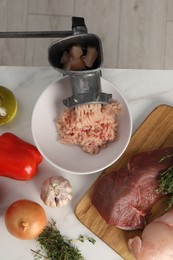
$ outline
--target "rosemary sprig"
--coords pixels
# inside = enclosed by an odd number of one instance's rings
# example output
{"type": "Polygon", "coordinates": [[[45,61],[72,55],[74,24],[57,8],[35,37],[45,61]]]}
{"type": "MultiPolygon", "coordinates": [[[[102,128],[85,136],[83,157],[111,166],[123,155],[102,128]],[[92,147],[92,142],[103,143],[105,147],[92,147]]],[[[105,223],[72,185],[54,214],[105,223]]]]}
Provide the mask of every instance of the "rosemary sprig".
{"type": "Polygon", "coordinates": [[[83,242],[86,240],[94,244],[95,240],[91,238],[84,236],[79,236],[79,238],[74,240],[72,239],[68,239],[61,235],[59,230],[58,230],[56,226],[56,223],[53,219],[49,224],[43,231],[36,240],[39,244],[40,245],[40,249],[36,251],[31,249],[31,250],[34,254],[34,258],[37,260],[43,259],[46,260],[84,260],[83,255],[82,257],[81,253],[78,248],[73,245],[72,242],[77,241],[83,242]]]}

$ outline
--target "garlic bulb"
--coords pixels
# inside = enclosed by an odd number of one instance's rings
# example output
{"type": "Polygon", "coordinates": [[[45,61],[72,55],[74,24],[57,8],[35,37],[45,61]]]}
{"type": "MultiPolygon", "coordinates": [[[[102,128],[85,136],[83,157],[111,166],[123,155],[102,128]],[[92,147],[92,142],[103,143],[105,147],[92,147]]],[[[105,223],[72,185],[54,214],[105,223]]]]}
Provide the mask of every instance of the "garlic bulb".
{"type": "Polygon", "coordinates": [[[68,204],[72,198],[72,188],[70,183],[68,180],[61,176],[52,176],[43,182],[43,184],[41,188],[41,192],[40,196],[43,201],[46,205],[54,208],[56,207],[60,207],[64,206],[68,204]]]}

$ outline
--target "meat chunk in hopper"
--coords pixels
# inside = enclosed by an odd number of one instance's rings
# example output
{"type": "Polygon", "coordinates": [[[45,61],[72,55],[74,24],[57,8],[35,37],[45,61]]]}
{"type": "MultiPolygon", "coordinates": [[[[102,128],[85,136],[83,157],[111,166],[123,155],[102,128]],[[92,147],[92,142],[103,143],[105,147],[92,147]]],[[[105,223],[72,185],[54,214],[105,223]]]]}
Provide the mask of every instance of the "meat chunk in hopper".
{"type": "Polygon", "coordinates": [[[128,230],[141,229],[146,225],[146,217],[150,212],[154,204],[161,198],[160,194],[156,192],[158,185],[158,179],[161,172],[169,167],[173,164],[173,156],[171,156],[160,163],[160,160],[166,156],[173,153],[173,148],[163,148],[165,149],[160,149],[149,152],[143,152],[133,156],[126,167],[122,168],[118,171],[102,176],[97,182],[91,199],[92,203],[107,223],[112,224],[122,229],[128,230]]]}

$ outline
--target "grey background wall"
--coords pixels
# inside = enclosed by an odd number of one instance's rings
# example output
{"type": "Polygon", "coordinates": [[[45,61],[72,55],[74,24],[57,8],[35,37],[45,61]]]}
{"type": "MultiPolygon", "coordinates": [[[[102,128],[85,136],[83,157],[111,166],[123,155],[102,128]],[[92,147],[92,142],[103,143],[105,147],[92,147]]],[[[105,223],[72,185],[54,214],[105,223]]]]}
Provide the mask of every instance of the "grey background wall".
{"type": "MultiPolygon", "coordinates": [[[[0,31],[60,30],[71,30],[71,16],[80,16],[84,17],[89,32],[96,34],[101,38],[103,46],[104,60],[103,67],[108,68],[166,69],[173,69],[173,0],[0,0],[0,31]]],[[[47,59],[47,51],[49,44],[56,40],[55,39],[0,39],[0,65],[33,66],[49,66],[47,59]]]]}

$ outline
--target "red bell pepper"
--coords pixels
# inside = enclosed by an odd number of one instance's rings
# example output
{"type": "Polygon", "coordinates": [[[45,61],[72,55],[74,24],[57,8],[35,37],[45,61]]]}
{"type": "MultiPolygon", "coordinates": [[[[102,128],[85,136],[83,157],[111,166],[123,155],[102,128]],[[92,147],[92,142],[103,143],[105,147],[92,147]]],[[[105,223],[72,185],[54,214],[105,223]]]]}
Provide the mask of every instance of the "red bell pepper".
{"type": "Polygon", "coordinates": [[[29,180],[35,176],[38,170],[38,165],[42,162],[43,158],[39,151],[38,150],[35,146],[21,139],[15,135],[11,133],[5,133],[0,136],[0,176],[3,176],[18,180],[29,180]]]}

